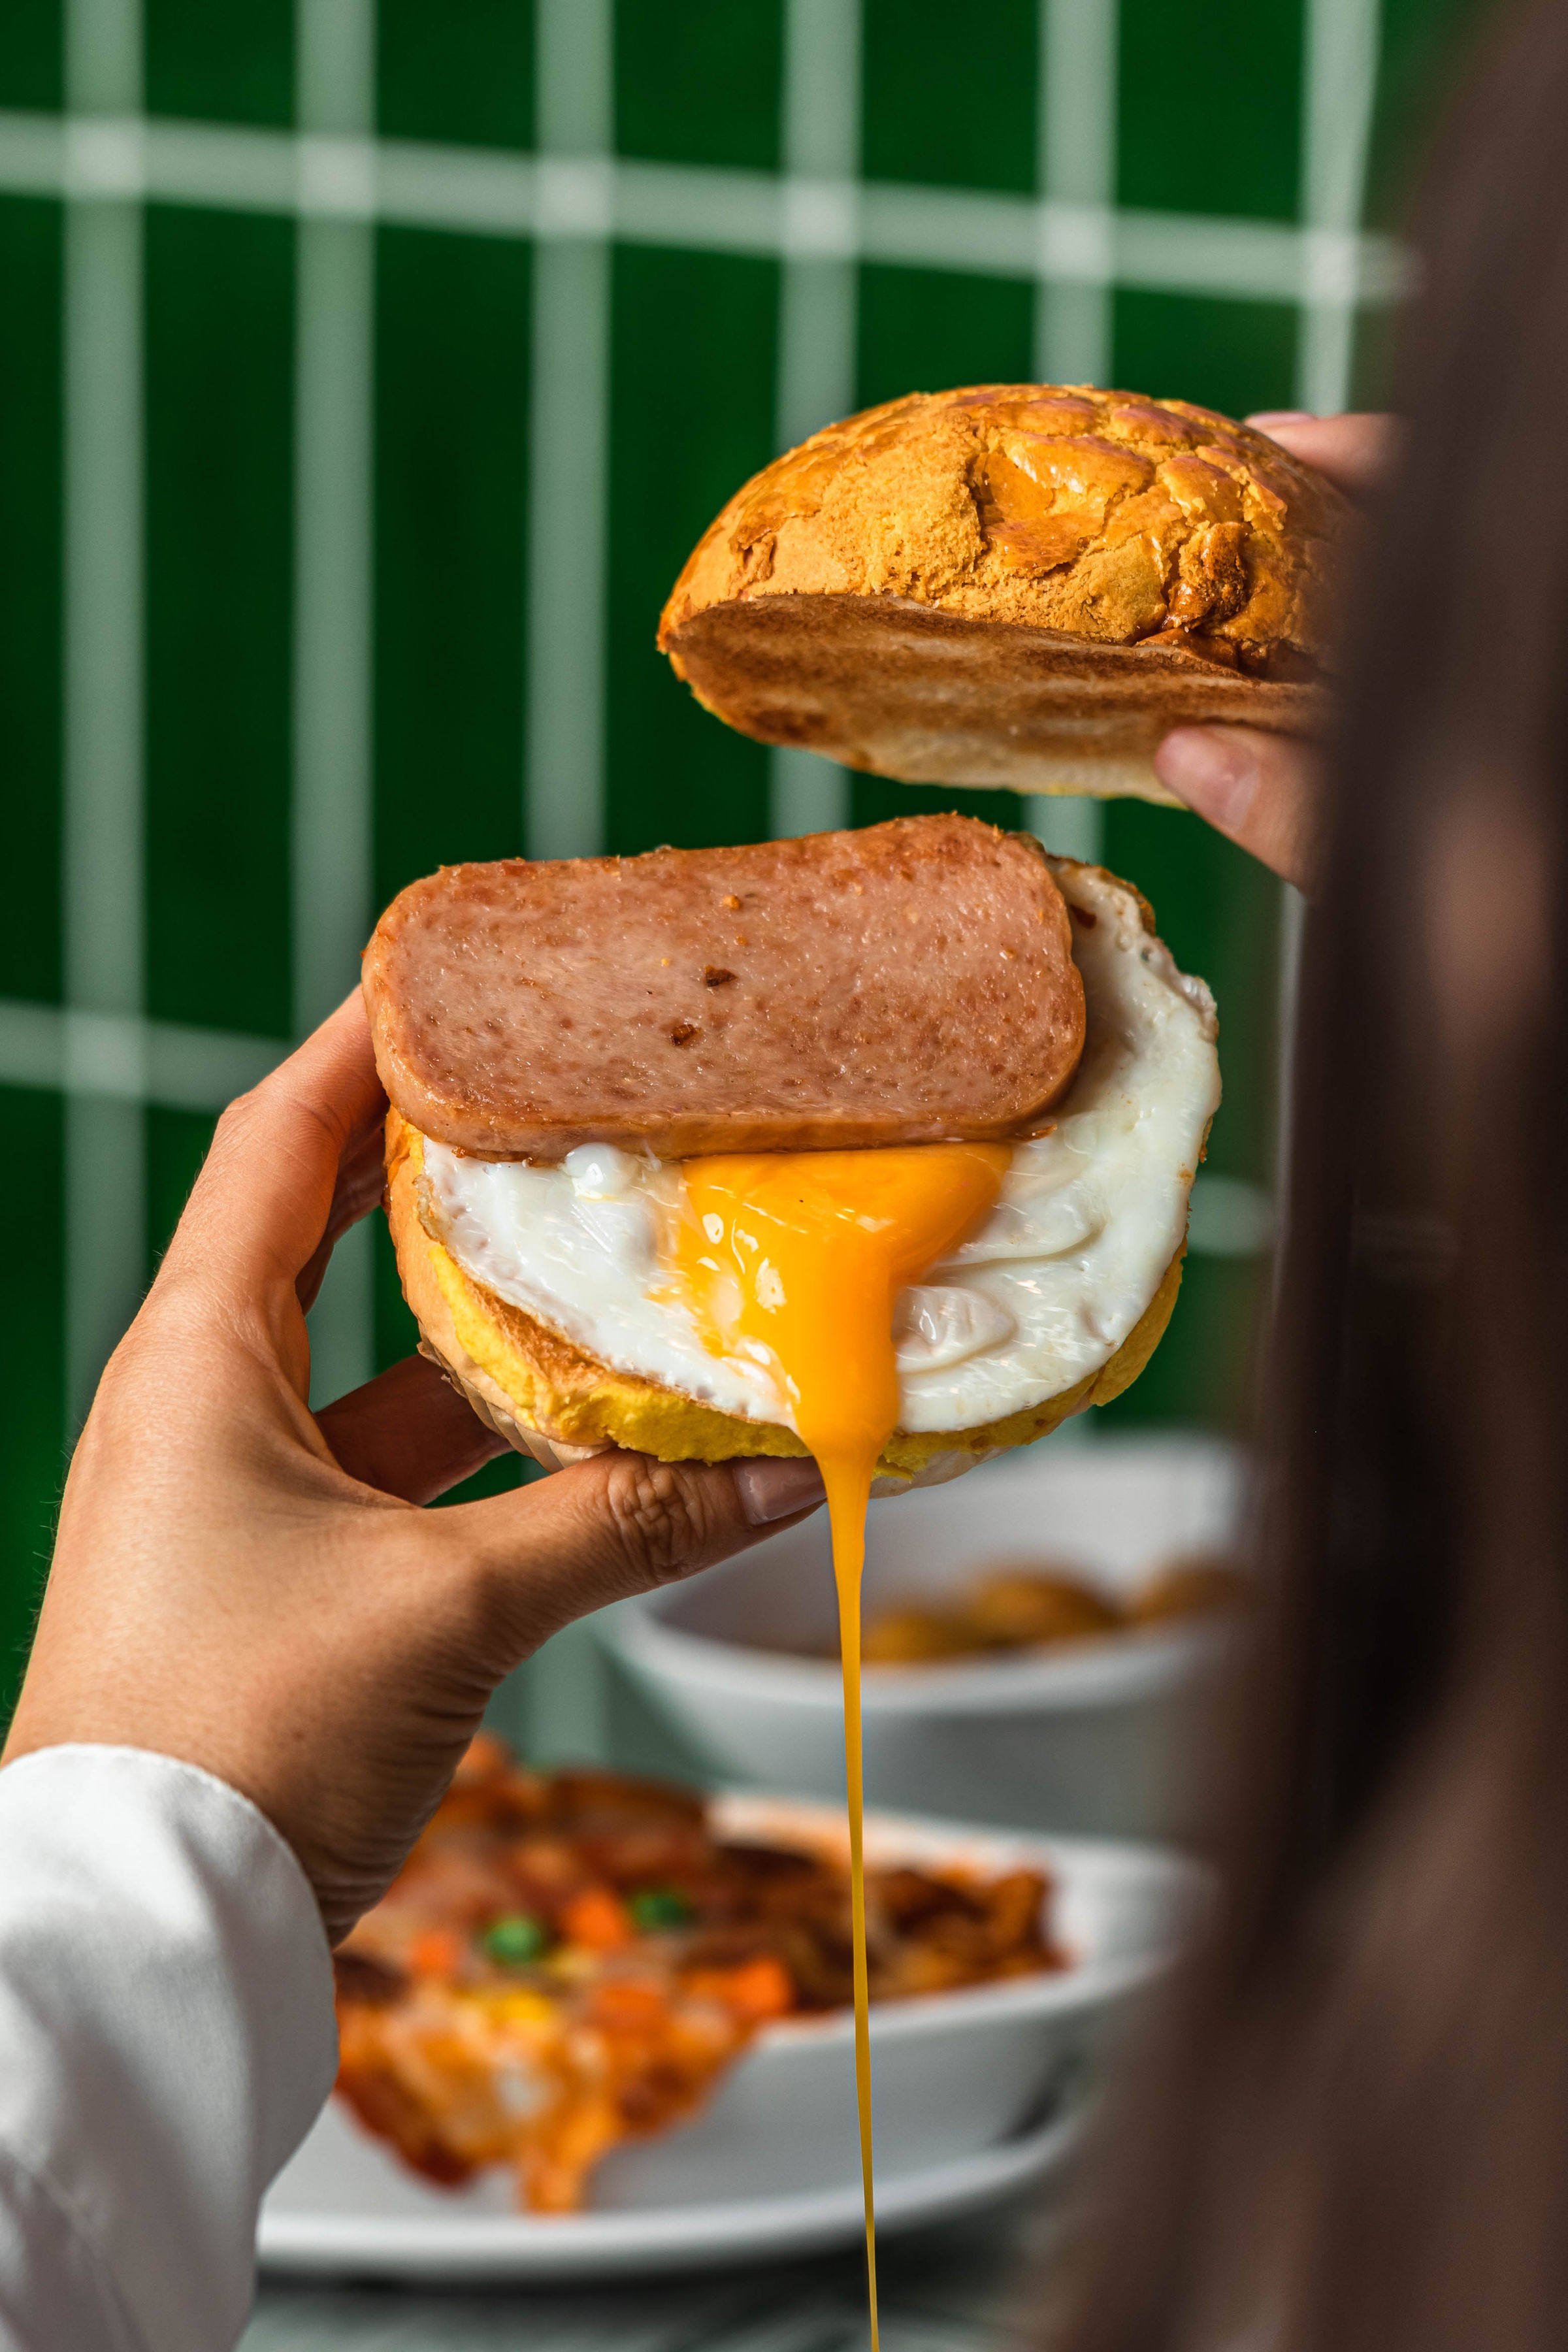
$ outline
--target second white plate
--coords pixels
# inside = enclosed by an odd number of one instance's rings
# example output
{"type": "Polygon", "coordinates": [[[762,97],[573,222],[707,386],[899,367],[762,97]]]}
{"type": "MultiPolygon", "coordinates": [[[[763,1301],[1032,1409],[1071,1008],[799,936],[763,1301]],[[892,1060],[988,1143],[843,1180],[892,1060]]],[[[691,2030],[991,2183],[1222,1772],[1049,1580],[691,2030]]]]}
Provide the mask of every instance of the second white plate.
{"type": "MultiPolygon", "coordinates": [[[[858,2242],[864,2223],[859,2187],[656,2209],[589,2212],[550,2218],[448,2208],[436,2190],[421,2196],[422,2210],[377,2213],[368,2208],[360,2187],[364,2156],[379,2156],[333,2101],[263,2206],[258,2261],[267,2273],[391,2277],[447,2282],[464,2280],[553,2281],[721,2268],[744,2262],[813,2253],[858,2242]]],[[[922,2223],[956,2219],[1044,2181],[1062,2166],[1081,2134],[1080,2112],[1051,2118],[1003,2145],[892,2180],[878,2194],[878,2233],[888,2237],[922,2223]]]]}

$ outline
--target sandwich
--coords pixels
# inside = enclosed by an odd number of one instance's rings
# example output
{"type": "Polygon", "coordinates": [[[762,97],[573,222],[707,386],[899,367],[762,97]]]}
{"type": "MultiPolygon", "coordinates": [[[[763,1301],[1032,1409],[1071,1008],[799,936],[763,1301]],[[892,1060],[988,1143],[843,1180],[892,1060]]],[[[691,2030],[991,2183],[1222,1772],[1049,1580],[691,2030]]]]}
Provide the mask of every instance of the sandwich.
{"type": "Polygon", "coordinates": [[[994,385],[908,396],[832,425],[769,466],[731,498],[690,555],[662,614],[658,643],[704,706],[741,731],[909,782],[1164,798],[1151,760],[1163,733],[1179,724],[1223,720],[1308,734],[1324,717],[1326,610],[1352,514],[1338,490],[1260,433],[1192,404],[1076,386],[994,385]]]}

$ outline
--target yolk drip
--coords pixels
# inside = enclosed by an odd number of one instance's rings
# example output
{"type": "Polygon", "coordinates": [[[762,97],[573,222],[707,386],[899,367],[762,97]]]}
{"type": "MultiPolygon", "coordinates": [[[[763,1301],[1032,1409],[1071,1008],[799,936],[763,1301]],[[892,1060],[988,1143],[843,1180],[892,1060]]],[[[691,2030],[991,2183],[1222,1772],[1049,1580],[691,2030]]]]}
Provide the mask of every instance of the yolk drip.
{"type": "Polygon", "coordinates": [[[867,1507],[877,1459],[898,1424],[899,1399],[892,1324],[898,1294],[958,1244],[994,1204],[1011,1156],[1006,1146],[952,1144],[900,1149],[722,1156],[688,1161],[684,1170],[687,1208],[675,1248],[678,1278],[715,1353],[750,1355],[771,1363],[790,1396],[797,1432],[819,1465],[826,1489],[840,1624],[850,1843],[857,2074],[873,2351],[878,2346],[862,1812],[860,1594],[867,1507]]]}

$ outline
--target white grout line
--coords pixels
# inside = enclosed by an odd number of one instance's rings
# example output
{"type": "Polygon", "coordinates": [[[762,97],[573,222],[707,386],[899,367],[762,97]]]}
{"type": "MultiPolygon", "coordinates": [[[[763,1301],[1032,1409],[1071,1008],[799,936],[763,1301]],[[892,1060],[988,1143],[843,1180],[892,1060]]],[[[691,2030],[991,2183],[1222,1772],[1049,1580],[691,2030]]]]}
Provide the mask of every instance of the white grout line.
{"type": "Polygon", "coordinates": [[[359,958],[372,921],[373,836],[371,752],[372,511],[374,230],[362,223],[303,219],[297,238],[295,406],[295,532],[291,935],[294,1020],[301,1030],[314,1025],[356,982],[359,958]]]}
{"type": "MultiPolygon", "coordinates": [[[[858,267],[862,35],[861,0],[786,0],[781,151],[784,168],[774,440],[786,449],[857,406],[858,267]]],[[[805,750],[775,745],[769,754],[769,827],[774,837],[795,836],[845,826],[851,814],[851,779],[844,766],[805,750]]]]}
{"type": "Polygon", "coordinates": [[[1042,223],[1036,323],[1036,373],[1041,381],[1107,384],[1113,372],[1111,289],[1116,248],[1115,201],[1119,23],[1119,0],[1040,0],[1037,185],[1051,209],[1042,223]]]}
{"type": "Polygon", "coordinates": [[[857,310],[855,267],[860,141],[861,0],[786,0],[782,139],[785,196],[775,428],[779,446],[790,447],[855,407],[857,310]]]}
{"type": "MultiPolygon", "coordinates": [[[[382,219],[412,226],[552,243],[602,236],[707,251],[863,258],[1005,277],[1288,301],[1304,301],[1324,286],[1353,289],[1365,302],[1392,303],[1405,284],[1405,260],[1389,237],[1252,220],[1115,209],[1108,204],[1032,199],[976,191],[870,184],[622,159],[510,155],[415,142],[346,139],[159,120],[96,121],[0,111],[0,193],[139,195],[216,208],[382,219]]],[[[582,0],[590,26],[603,0],[582,0]]]]}
{"type": "Polygon", "coordinates": [[[781,839],[837,830],[850,824],[852,814],[850,771],[832,760],[803,749],[775,745],[769,748],[768,821],[771,836],[781,839]]]}
{"type": "MultiPolygon", "coordinates": [[[[604,847],[605,653],[609,439],[614,27],[613,0],[537,0],[535,85],[540,159],[535,184],[528,528],[524,844],[530,856],[595,855],[604,847]]],[[[605,1670],[593,1634],[580,1624],[565,1628],[501,1686],[497,1701],[530,1757],[606,1754],[605,1670]]]]}
{"type": "MultiPolygon", "coordinates": [[[[140,208],[108,188],[66,206],[64,278],[64,740],[62,886],[66,997],[88,1017],[134,1019],[142,1013],[144,959],[142,241],[140,208]]],[[[145,1135],[140,1089],[114,1097],[69,1087],[65,1124],[65,1410],[70,1435],[84,1418],[101,1369],[138,1305],[147,1270],[145,1135]]],[[[65,21],[68,100],[84,118],[97,109],[133,114],[141,102],[141,16],[137,0],[69,0],[65,21]]],[[[63,1071],[68,1082],[79,1072],[74,1050],[63,1071]]]]}
{"type": "MultiPolygon", "coordinates": [[[[1300,405],[1318,414],[1335,414],[1352,398],[1357,303],[1366,287],[1344,263],[1347,253],[1370,251],[1373,241],[1360,235],[1368,155],[1380,61],[1379,0],[1308,0],[1302,130],[1303,163],[1302,211],[1308,245],[1308,279],[1301,312],[1297,394],[1300,405]]],[[[1288,886],[1282,893],[1279,956],[1278,1099],[1275,1127],[1276,1181],[1283,1192],[1291,1157],[1295,1050],[1306,902],[1288,886]]]]}
{"type": "Polygon", "coordinates": [[[1351,396],[1358,296],[1357,272],[1346,261],[1357,249],[1379,66],[1380,33],[1378,0],[1308,0],[1302,133],[1305,277],[1297,394],[1301,405],[1322,415],[1342,409],[1351,396]]]}
{"type": "Polygon", "coordinates": [[[1101,861],[1104,843],[1104,803],[1100,798],[1085,795],[1037,794],[1021,796],[1023,824],[1053,854],[1096,865],[1101,861]]]}
{"type": "Polygon", "coordinates": [[[607,157],[615,149],[614,51],[614,0],[540,0],[536,35],[536,131],[540,153],[554,158],[591,159],[607,157]]]}
{"type": "Polygon", "coordinates": [[[143,26],[140,0],[67,0],[63,28],[67,106],[91,117],[133,113],[142,104],[143,26]]]}
{"type": "Polygon", "coordinates": [[[614,30],[611,0],[541,0],[536,22],[538,134],[543,159],[533,175],[533,299],[528,520],[524,846],[535,858],[595,855],[603,848],[605,824],[604,729],[611,278],[610,266],[614,30]]]}
{"type": "Polygon", "coordinates": [[[0,1086],[58,1091],[86,1099],[147,1105],[195,1112],[216,1112],[258,1082],[291,1050],[281,1041],[185,1025],[148,1021],[132,1013],[103,1013],[11,1000],[0,1002],[0,1086]]]}
{"type": "MultiPolygon", "coordinates": [[[[605,657],[611,311],[609,155],[614,144],[614,0],[539,0],[536,23],[537,184],[528,492],[525,845],[531,857],[594,855],[604,848],[605,657]]],[[[605,1669],[593,1634],[582,1623],[563,1628],[495,1695],[530,1758],[606,1755],[605,1669]]]]}
{"type": "MultiPolygon", "coordinates": [[[[1038,143],[1037,184],[1047,208],[1040,241],[1041,277],[1036,302],[1035,369],[1040,381],[1107,384],[1112,378],[1112,278],[1117,241],[1115,218],[1119,16],[1118,0],[1040,0],[1037,119],[1038,143]]],[[[1104,803],[1088,796],[1028,795],[1023,800],[1024,822],[1053,852],[1098,864],[1104,849],[1104,803]]]]}
{"type": "Polygon", "coordinates": [[[1193,1188],[1188,1240],[1189,1248],[1196,1255],[1236,1258],[1261,1255],[1271,1247],[1274,1226],[1273,1204],[1266,1190],[1238,1178],[1201,1171],[1193,1188]]]}
{"type": "Polygon", "coordinates": [[[96,205],[67,208],[65,275],[66,613],[66,830],[64,871],[67,987],[72,1001],[107,1010],[139,1010],[142,986],[142,241],[137,207],[96,205]]]}
{"type": "MultiPolygon", "coordinates": [[[[296,108],[301,185],[316,197],[336,195],[336,208],[301,209],[296,238],[294,677],[290,924],[294,1023],[302,1031],[315,1024],[356,982],[359,953],[370,929],[373,866],[372,670],[374,227],[367,208],[357,217],[349,202],[357,183],[341,169],[344,142],[365,142],[374,123],[374,0],[298,0],[296,108]]],[[[374,1238],[367,1223],[340,1241],[310,1318],[312,1401],[321,1404],[366,1381],[374,1371],[374,1238]]]]}

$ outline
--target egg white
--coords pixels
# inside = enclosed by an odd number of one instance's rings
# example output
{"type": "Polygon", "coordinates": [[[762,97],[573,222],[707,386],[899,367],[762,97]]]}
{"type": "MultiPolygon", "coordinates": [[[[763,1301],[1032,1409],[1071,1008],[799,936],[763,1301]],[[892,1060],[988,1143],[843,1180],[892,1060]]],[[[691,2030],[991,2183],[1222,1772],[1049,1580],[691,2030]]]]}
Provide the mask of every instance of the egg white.
{"type": "MultiPolygon", "coordinates": [[[[1184,1238],[1191,1185],[1220,1090],[1215,1005],[1205,983],[1181,974],[1165,947],[1144,929],[1134,893],[1099,868],[1051,861],[1075,919],[1074,953],[1084,982],[1088,1015],[1085,1054],[1048,1134],[1016,1144],[998,1202],[978,1232],[900,1299],[895,1325],[902,1429],[912,1434],[974,1428],[1041,1403],[1102,1369],[1140,1319],[1184,1238]]],[[[580,1147],[558,1165],[486,1161],[426,1140],[421,1215],[468,1275],[615,1369],[644,1376],[731,1415],[795,1426],[791,1400],[772,1365],[758,1354],[712,1355],[661,1260],[661,1238],[680,1209],[680,1168],[607,1146],[580,1147]]]]}

